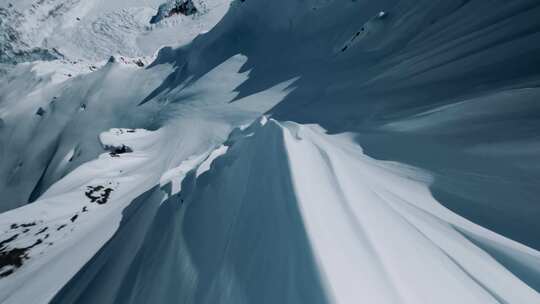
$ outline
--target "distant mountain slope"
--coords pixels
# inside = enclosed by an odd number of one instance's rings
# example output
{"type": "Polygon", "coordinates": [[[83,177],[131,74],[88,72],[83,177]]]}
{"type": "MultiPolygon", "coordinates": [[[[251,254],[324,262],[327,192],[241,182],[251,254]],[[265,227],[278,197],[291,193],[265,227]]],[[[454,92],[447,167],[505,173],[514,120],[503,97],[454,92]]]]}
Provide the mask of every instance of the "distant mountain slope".
{"type": "Polygon", "coordinates": [[[70,60],[84,60],[97,61],[106,59],[112,55],[121,55],[129,57],[152,56],[162,43],[168,45],[187,42],[202,31],[207,31],[217,22],[228,8],[228,1],[214,0],[197,0],[192,3],[200,9],[189,17],[171,16],[175,21],[168,21],[164,24],[150,24],[150,20],[157,14],[157,8],[166,0],[131,0],[123,2],[95,0],[90,1],[72,0],[41,0],[27,3],[23,2],[14,4],[8,1],[2,0],[0,4],[0,25],[2,35],[0,39],[0,62],[8,63],[39,60],[50,60],[65,57],[70,60]]]}
{"type": "MultiPolygon", "coordinates": [[[[43,23],[51,30],[46,47],[56,46],[66,59],[12,64],[0,83],[0,196],[0,301],[4,303],[269,303],[424,303],[519,304],[540,302],[540,204],[540,131],[540,3],[535,0],[500,1],[496,0],[251,0],[209,3],[205,14],[172,14],[150,26],[158,8],[135,1],[132,6],[104,0],[61,15],[66,24],[43,23]]],[[[50,20],[35,17],[29,23],[50,20]]],[[[84,3],[65,1],[74,7],[84,3]]],[[[46,6],[57,2],[41,1],[46,6]]]]}
{"type": "MultiPolygon", "coordinates": [[[[103,129],[92,130],[82,125],[78,116],[93,108],[92,99],[104,101],[105,95],[102,90],[94,90],[104,81],[100,78],[109,74],[110,68],[104,67],[110,57],[114,55],[117,63],[139,69],[143,68],[153,60],[156,51],[163,45],[183,45],[211,28],[228,9],[228,1],[216,0],[195,1],[200,9],[195,16],[172,16],[152,25],[148,22],[157,12],[151,5],[158,6],[162,1],[144,1],[136,0],[119,2],[113,1],[69,1],[47,0],[31,4],[8,7],[0,11],[9,17],[0,21],[0,27],[4,26],[6,40],[0,40],[0,58],[4,58],[4,64],[0,66],[0,105],[0,157],[0,192],[5,199],[0,210],[7,210],[34,200],[53,183],[79,165],[97,156],[99,151],[93,141],[85,143],[72,143],[78,152],[68,165],[59,170],[55,167],[64,156],[61,142],[76,140],[65,138],[66,127],[71,124],[94,139],[103,129]],[[89,75],[85,80],[75,78],[80,75],[89,75]],[[28,64],[11,65],[28,61],[34,63],[28,64]],[[88,143],[93,148],[84,148],[88,143]]],[[[115,103],[120,106],[117,96],[103,105],[115,103]]],[[[106,116],[108,111],[100,108],[95,110],[106,116]]],[[[114,119],[105,124],[115,124],[114,119]]],[[[156,79],[148,79],[151,84],[156,79]]]]}

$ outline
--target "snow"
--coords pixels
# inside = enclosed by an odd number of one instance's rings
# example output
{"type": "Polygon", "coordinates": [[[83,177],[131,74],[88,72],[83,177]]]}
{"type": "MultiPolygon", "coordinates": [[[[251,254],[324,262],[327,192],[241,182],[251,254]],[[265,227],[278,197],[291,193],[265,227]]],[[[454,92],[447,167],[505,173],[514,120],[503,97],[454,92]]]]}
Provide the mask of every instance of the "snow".
{"type": "Polygon", "coordinates": [[[480,236],[488,238],[493,242],[529,256],[533,265],[538,265],[540,253],[492,233],[465,220],[442,207],[430,194],[424,174],[394,163],[380,162],[365,156],[350,140],[326,136],[320,129],[312,127],[294,126],[297,130],[293,134],[283,133],[297,196],[316,255],[331,290],[337,303],[354,303],[360,298],[379,303],[500,303],[534,303],[538,298],[538,294],[511,274],[483,251],[472,244],[462,233],[473,238],[480,236]]]}
{"type": "Polygon", "coordinates": [[[28,61],[53,59],[58,57],[73,61],[84,61],[91,65],[105,60],[112,55],[116,55],[134,58],[152,58],[155,52],[165,45],[181,45],[190,42],[195,36],[212,28],[226,12],[228,8],[228,0],[195,0],[195,6],[200,8],[200,12],[192,16],[175,16],[172,20],[155,25],[149,24],[150,20],[156,13],[157,7],[165,0],[132,0],[120,2],[96,0],[91,1],[71,0],[50,0],[33,3],[18,1],[10,8],[5,0],[0,3],[0,8],[4,9],[6,20],[0,25],[14,34],[0,38],[0,44],[5,44],[9,51],[12,47],[14,55],[7,54],[6,61],[25,61],[24,57],[16,54],[27,54],[28,61]],[[61,56],[52,56],[57,52],[61,56]],[[42,55],[36,50],[43,50],[42,55]],[[9,38],[17,36],[15,40],[9,38]]]}
{"type": "Polygon", "coordinates": [[[181,163],[178,167],[173,168],[169,170],[163,174],[160,180],[160,186],[164,188],[167,184],[171,184],[170,196],[178,194],[181,190],[181,183],[184,179],[188,173],[189,173],[193,170],[198,168],[198,166],[206,156],[205,154],[198,156],[192,156],[186,160],[181,163]]]}
{"type": "Polygon", "coordinates": [[[452,0],[262,1],[193,0],[198,12],[189,16],[177,14],[149,24],[165,0],[93,1],[68,0],[15,1],[13,8],[0,0],[2,20],[0,82],[0,244],[0,302],[8,303],[390,303],[540,303],[539,206],[539,93],[540,9],[535,0],[518,0],[506,3],[452,0]]]}
{"type": "MultiPolygon", "coordinates": [[[[133,152],[115,154],[106,152],[97,159],[86,162],[47,189],[35,203],[1,214],[0,225],[8,236],[10,224],[21,222],[39,222],[39,228],[57,229],[63,224],[67,224],[66,233],[51,234],[47,239],[52,245],[45,244],[33,248],[23,266],[15,271],[11,280],[0,282],[0,296],[4,303],[40,303],[52,298],[58,291],[112,236],[119,226],[123,210],[138,196],[159,184],[165,187],[170,183],[172,188],[169,196],[181,191],[179,186],[187,172],[193,169],[203,173],[205,168],[198,169],[198,165],[205,161],[209,153],[222,142],[233,128],[246,123],[274,105],[287,91],[288,82],[271,90],[250,97],[262,101],[254,108],[241,100],[231,105],[227,99],[217,98],[232,90],[246,76],[240,72],[237,77],[229,77],[226,81],[223,75],[233,75],[246,59],[236,56],[193,84],[191,88],[196,91],[201,90],[208,92],[208,97],[203,104],[189,103],[170,107],[184,118],[155,131],[138,128],[113,128],[98,135],[101,148],[110,149],[126,146],[133,152]],[[89,191],[98,186],[112,189],[106,203],[92,202],[91,197],[96,196],[103,198],[103,190],[89,191]],[[69,219],[78,214],[76,225],[71,224],[69,219]],[[214,86],[215,79],[221,79],[221,86],[214,86]],[[84,236],[92,231],[92,238],[84,236]],[[171,155],[162,151],[175,151],[171,155]],[[89,211],[82,213],[84,206],[89,211]],[[68,260],[69,267],[63,265],[68,260]],[[26,287],[19,290],[22,283],[26,287]]],[[[37,238],[31,230],[10,246],[23,246],[18,241],[28,242],[37,238]]],[[[106,118],[103,108],[88,119],[95,119],[99,116],[106,118]]],[[[122,78],[111,77],[118,85],[122,78]]],[[[64,153],[59,168],[66,163],[64,153]]],[[[214,151],[209,157],[213,158],[218,156],[214,151]]],[[[86,112],[93,111],[90,103],[86,112]]],[[[139,101],[141,97],[126,100],[139,101]]],[[[186,89],[187,96],[193,95],[186,89]]],[[[65,146],[72,147],[68,141],[65,146]]],[[[117,66],[121,71],[125,67],[117,66]]]]}
{"type": "MultiPolygon", "coordinates": [[[[127,285],[119,297],[149,298],[165,303],[178,298],[192,304],[207,300],[223,303],[329,302],[334,303],[357,303],[358,299],[380,303],[535,303],[539,294],[491,257],[475,241],[482,242],[516,257],[517,262],[527,266],[532,274],[539,271],[540,253],[485,229],[451,212],[434,199],[428,187],[433,178],[427,173],[398,163],[376,160],[365,155],[349,134],[328,135],[320,126],[261,119],[228,140],[228,152],[212,161],[211,169],[197,176],[179,193],[183,201],[169,197],[162,205],[168,216],[156,218],[141,254],[135,261],[148,261],[121,270],[140,280],[159,277],[158,281],[145,283],[144,290],[127,285]],[[161,233],[170,225],[180,227],[176,234],[161,233]],[[171,264],[178,270],[170,272],[171,264]]],[[[90,277],[95,286],[81,293],[76,280],[62,296],[67,298],[71,291],[78,292],[79,299],[91,302],[106,276],[90,277]]]]}
{"type": "Polygon", "coordinates": [[[228,148],[227,146],[223,145],[221,145],[213,151],[208,156],[197,168],[196,173],[196,177],[198,177],[202,174],[210,170],[211,169],[211,165],[215,159],[223,155],[227,152],[228,148]]]}

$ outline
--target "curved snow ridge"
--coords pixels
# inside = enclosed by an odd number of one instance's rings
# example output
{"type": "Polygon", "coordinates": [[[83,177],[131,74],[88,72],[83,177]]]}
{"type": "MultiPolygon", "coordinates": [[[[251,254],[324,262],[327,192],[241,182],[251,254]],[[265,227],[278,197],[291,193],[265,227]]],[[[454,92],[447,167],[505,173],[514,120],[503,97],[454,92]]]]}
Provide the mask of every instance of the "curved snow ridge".
{"type": "MultiPolygon", "coordinates": [[[[517,264],[529,269],[528,278],[540,279],[540,253],[481,227],[455,214],[438,203],[431,194],[428,186],[431,179],[426,173],[397,163],[375,160],[364,154],[351,135],[329,135],[317,125],[301,125],[289,122],[281,123],[271,119],[258,122],[243,131],[244,137],[240,139],[237,133],[229,151],[222,159],[218,158],[208,176],[219,174],[219,169],[235,170],[238,166],[254,170],[264,170],[259,174],[283,176],[282,168],[272,160],[286,158],[295,195],[286,198],[289,204],[297,204],[328,299],[336,303],[356,303],[360,300],[372,303],[534,303],[540,302],[540,295],[476,244],[481,244],[514,257],[517,264]],[[252,163],[260,156],[269,158],[265,165],[252,163]]],[[[241,191],[226,189],[225,185],[206,186],[200,191],[241,191]]],[[[259,235],[259,242],[264,243],[268,235],[259,235]]],[[[267,204],[279,204],[269,198],[264,198],[267,204]]],[[[270,183],[264,187],[279,189],[277,185],[270,183]]],[[[257,198],[243,197],[245,204],[257,198]]],[[[229,198],[228,193],[219,193],[218,197],[229,198]]],[[[214,215],[223,221],[227,215],[214,215]]],[[[244,220],[238,214],[235,223],[244,220]]],[[[229,235],[230,239],[243,236],[229,235]]]]}

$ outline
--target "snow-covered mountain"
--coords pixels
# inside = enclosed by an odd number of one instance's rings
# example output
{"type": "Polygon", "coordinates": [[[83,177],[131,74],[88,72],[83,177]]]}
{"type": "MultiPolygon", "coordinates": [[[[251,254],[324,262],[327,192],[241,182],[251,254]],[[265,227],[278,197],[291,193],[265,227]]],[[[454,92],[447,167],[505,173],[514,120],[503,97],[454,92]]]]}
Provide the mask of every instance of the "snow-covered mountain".
{"type": "Polygon", "coordinates": [[[164,10],[170,12],[176,8],[175,0],[163,3],[165,0],[139,0],[117,1],[94,0],[90,1],[72,0],[11,1],[1,0],[0,8],[2,36],[0,40],[2,51],[1,63],[9,63],[36,60],[48,60],[64,58],[70,61],[105,61],[112,55],[121,55],[127,57],[150,57],[162,46],[167,45],[185,44],[202,32],[209,30],[223,15],[228,7],[228,1],[218,0],[200,0],[186,1],[192,8],[187,19],[181,12],[169,15],[162,11],[158,12],[157,8],[162,5],[164,10]],[[164,15],[159,22],[148,22],[159,15],[164,15]]]}
{"type": "Polygon", "coordinates": [[[540,3],[535,0],[355,0],[153,0],[105,1],[62,0],[0,1],[0,211],[0,303],[535,303],[540,302],[540,166],[540,3]]]}
{"type": "MultiPolygon", "coordinates": [[[[140,70],[152,61],[157,50],[164,45],[185,44],[217,23],[228,7],[227,1],[197,1],[198,12],[189,16],[175,15],[152,25],[149,21],[157,14],[148,1],[125,1],[121,4],[113,1],[65,1],[49,0],[28,4],[28,8],[21,2],[19,7],[6,5],[9,12],[22,10],[20,24],[15,29],[18,39],[4,41],[8,47],[5,56],[17,61],[33,63],[14,66],[7,60],[0,68],[5,74],[0,85],[0,113],[2,121],[42,118],[38,124],[54,124],[49,129],[36,137],[32,129],[37,128],[30,123],[23,126],[6,124],[6,128],[0,131],[11,135],[0,138],[4,156],[0,168],[0,189],[7,201],[0,206],[1,211],[35,200],[32,191],[36,190],[37,195],[73,168],[97,156],[101,149],[94,139],[105,129],[88,130],[88,125],[81,126],[73,114],[92,109],[90,95],[98,94],[94,97],[104,102],[104,90],[94,90],[87,86],[102,86],[92,81],[77,79],[77,75],[86,75],[98,82],[103,82],[105,76],[111,71],[114,61],[124,67],[140,70]],[[68,123],[76,124],[78,130],[88,134],[92,139],[81,145],[91,144],[88,148],[78,147],[75,156],[66,167],[59,171],[49,165],[50,161],[58,163],[61,159],[52,159],[58,151],[54,152],[59,137],[68,123]],[[21,162],[29,171],[23,180],[18,180],[14,173],[21,162]],[[21,146],[36,145],[35,155],[21,156],[21,146]],[[53,61],[33,61],[37,59],[50,59],[61,58],[53,61]],[[46,54],[45,58],[29,54],[46,54]],[[71,102],[62,102],[67,97],[71,102]],[[82,87],[78,87],[74,83],[80,83],[82,87]],[[59,55],[54,57],[51,52],[59,55]]],[[[151,71],[154,76],[141,76],[141,87],[132,90],[143,89],[165,78],[166,68],[159,68],[161,77],[151,71]]],[[[114,125],[120,115],[111,113],[114,117],[105,118],[104,108],[96,107],[102,119],[109,120],[114,125]]],[[[118,112],[129,111],[117,102],[106,102],[118,112]]],[[[111,94],[120,94],[119,83],[111,82],[111,94]]],[[[142,97],[132,95],[125,101],[136,105],[142,97]]],[[[125,88],[130,88],[126,78],[125,88]]],[[[156,8],[159,2],[154,0],[156,8]]]]}

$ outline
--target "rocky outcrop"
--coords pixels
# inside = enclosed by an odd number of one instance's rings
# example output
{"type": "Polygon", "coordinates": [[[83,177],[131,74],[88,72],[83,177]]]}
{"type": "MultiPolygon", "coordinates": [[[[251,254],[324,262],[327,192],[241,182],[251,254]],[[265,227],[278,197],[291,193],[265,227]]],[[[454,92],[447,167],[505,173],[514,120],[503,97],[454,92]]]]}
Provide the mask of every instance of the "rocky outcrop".
{"type": "Polygon", "coordinates": [[[198,11],[192,0],[169,0],[168,2],[163,4],[159,7],[156,15],[152,17],[150,21],[151,25],[157,23],[164,19],[172,16],[181,14],[187,16],[192,15],[197,13],[198,11]]]}

